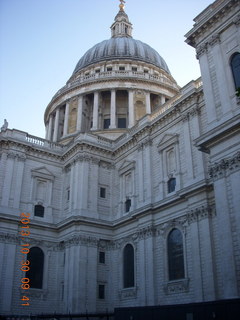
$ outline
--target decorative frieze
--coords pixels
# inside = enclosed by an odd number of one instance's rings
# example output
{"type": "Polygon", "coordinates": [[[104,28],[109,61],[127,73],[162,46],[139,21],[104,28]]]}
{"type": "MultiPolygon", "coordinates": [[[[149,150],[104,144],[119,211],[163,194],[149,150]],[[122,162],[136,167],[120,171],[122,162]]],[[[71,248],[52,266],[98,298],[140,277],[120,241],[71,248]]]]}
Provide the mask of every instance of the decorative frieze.
{"type": "Polygon", "coordinates": [[[0,241],[1,243],[12,244],[20,244],[20,239],[22,239],[18,236],[13,234],[6,233],[8,234],[0,234],[0,241]]]}
{"type": "Polygon", "coordinates": [[[82,245],[96,247],[98,246],[98,242],[99,240],[95,237],[80,235],[76,236],[76,235],[72,237],[67,239],[68,240],[61,241],[59,245],[59,248],[68,247],[76,245],[82,245]]]}
{"type": "Polygon", "coordinates": [[[135,298],[137,297],[137,289],[135,288],[126,288],[128,289],[123,289],[119,291],[119,296],[120,300],[135,298]]]}
{"type": "Polygon", "coordinates": [[[239,152],[232,157],[228,159],[223,159],[219,162],[214,163],[214,164],[209,167],[209,175],[212,179],[216,180],[224,177],[225,174],[232,172],[236,170],[239,170],[240,164],[240,152],[239,152]]]}
{"type": "Polygon", "coordinates": [[[181,280],[170,282],[165,283],[164,288],[164,290],[165,294],[169,295],[170,294],[175,294],[184,293],[189,291],[189,279],[181,279],[181,280]]]}
{"type": "Polygon", "coordinates": [[[202,55],[208,52],[208,48],[211,47],[212,47],[216,44],[217,44],[221,42],[220,34],[217,33],[217,34],[212,35],[209,39],[199,46],[196,50],[197,56],[196,54],[197,59],[199,59],[201,55],[202,55]]]}
{"type": "Polygon", "coordinates": [[[193,222],[195,222],[203,219],[210,218],[214,217],[216,214],[215,206],[203,205],[203,206],[192,209],[191,210],[187,212],[187,219],[189,224],[193,222]]]}

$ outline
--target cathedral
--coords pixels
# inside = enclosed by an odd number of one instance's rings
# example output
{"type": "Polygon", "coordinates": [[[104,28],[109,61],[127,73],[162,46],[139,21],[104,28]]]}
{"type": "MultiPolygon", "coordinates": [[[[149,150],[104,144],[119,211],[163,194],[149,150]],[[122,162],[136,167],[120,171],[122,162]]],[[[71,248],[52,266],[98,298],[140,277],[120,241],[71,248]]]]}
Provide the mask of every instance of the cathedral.
{"type": "Polygon", "coordinates": [[[202,76],[181,88],[173,78],[165,61],[160,54],[147,44],[133,38],[133,27],[125,10],[125,2],[121,0],[117,14],[111,26],[111,37],[95,45],[81,57],[65,86],[58,90],[45,109],[44,118],[46,133],[45,139],[14,129],[9,129],[6,120],[0,132],[0,298],[0,315],[7,315],[100,312],[117,308],[183,304],[240,298],[240,5],[239,0],[216,0],[195,18],[193,27],[186,35],[186,43],[195,48],[202,76]]]}

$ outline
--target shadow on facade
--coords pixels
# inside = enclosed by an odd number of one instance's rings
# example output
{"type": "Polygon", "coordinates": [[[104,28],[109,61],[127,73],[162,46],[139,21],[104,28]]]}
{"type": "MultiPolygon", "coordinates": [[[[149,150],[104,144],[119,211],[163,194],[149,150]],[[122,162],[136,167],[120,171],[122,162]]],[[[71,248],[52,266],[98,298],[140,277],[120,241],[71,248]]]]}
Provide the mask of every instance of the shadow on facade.
{"type": "Polygon", "coordinates": [[[140,307],[118,308],[115,309],[114,313],[110,313],[80,314],[65,314],[27,315],[10,315],[0,316],[0,320],[79,320],[151,320],[235,320],[239,319],[240,313],[240,299],[232,299],[230,300],[224,300],[209,302],[174,305],[140,307]]]}
{"type": "Polygon", "coordinates": [[[197,303],[181,305],[156,306],[152,307],[143,307],[125,308],[121,308],[115,309],[115,315],[114,320],[234,320],[239,319],[240,315],[240,299],[236,299],[232,300],[226,300],[210,302],[202,303],[197,303]]]}

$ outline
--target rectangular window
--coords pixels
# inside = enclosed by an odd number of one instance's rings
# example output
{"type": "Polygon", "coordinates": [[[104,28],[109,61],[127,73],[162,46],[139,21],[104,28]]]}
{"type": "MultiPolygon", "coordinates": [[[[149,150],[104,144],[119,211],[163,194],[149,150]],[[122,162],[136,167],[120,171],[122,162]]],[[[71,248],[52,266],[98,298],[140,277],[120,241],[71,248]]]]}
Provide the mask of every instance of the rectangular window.
{"type": "Polygon", "coordinates": [[[118,118],[118,128],[126,128],[126,118],[118,118]]]}
{"type": "Polygon", "coordinates": [[[41,205],[35,205],[34,210],[34,216],[43,217],[44,217],[44,212],[45,208],[41,205]]]}
{"type": "Polygon", "coordinates": [[[125,71],[125,67],[124,66],[120,66],[119,69],[119,71],[125,71]]]}
{"type": "Polygon", "coordinates": [[[132,71],[136,72],[137,71],[137,67],[132,67],[132,71]]]}
{"type": "Polygon", "coordinates": [[[110,125],[110,119],[104,119],[104,129],[108,129],[110,125]]]}
{"type": "Polygon", "coordinates": [[[100,69],[96,69],[95,72],[96,73],[100,73],[100,69]]]}
{"type": "Polygon", "coordinates": [[[71,200],[70,199],[70,189],[68,189],[67,192],[67,201],[71,200]]]}
{"type": "Polygon", "coordinates": [[[144,69],[144,73],[148,73],[149,71],[146,69],[144,69]]]}
{"type": "Polygon", "coordinates": [[[100,198],[106,198],[106,188],[102,187],[100,187],[100,198]]]}
{"type": "Polygon", "coordinates": [[[107,71],[112,71],[112,67],[107,67],[107,71]]]}
{"type": "Polygon", "coordinates": [[[98,286],[98,298],[101,299],[105,299],[105,285],[102,285],[102,284],[98,286]]]}
{"type": "Polygon", "coordinates": [[[100,251],[99,254],[99,263],[105,264],[105,252],[104,251],[100,251]]]}

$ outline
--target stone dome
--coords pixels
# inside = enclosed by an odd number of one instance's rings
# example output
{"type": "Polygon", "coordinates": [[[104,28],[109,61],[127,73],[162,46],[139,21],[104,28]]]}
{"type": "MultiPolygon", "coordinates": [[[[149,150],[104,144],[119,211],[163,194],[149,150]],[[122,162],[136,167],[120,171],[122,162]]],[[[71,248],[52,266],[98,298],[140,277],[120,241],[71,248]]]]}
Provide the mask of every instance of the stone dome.
{"type": "Polygon", "coordinates": [[[73,74],[90,65],[98,63],[102,61],[106,61],[116,59],[128,59],[140,61],[148,63],[158,67],[164,70],[170,74],[170,72],[166,63],[162,57],[158,53],[158,52],[148,45],[144,43],[139,40],[136,40],[130,37],[118,37],[105,40],[97,44],[87,51],[79,61],[76,66],[73,74]]]}

